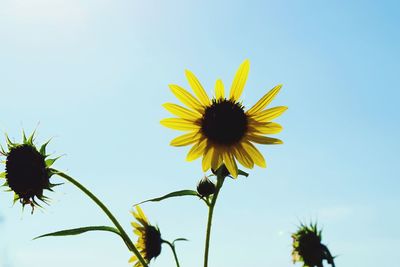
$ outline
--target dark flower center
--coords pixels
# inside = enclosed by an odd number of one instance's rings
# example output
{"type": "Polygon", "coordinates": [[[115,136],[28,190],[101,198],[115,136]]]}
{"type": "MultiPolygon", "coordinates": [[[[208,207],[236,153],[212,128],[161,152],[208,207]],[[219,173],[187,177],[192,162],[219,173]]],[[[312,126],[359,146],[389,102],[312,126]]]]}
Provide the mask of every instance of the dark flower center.
{"type": "Polygon", "coordinates": [[[311,266],[322,266],[322,261],[325,257],[325,255],[323,247],[321,243],[320,237],[316,234],[312,232],[308,232],[300,237],[299,242],[299,254],[302,256],[305,263],[311,266]]]}
{"type": "Polygon", "coordinates": [[[157,257],[161,252],[161,247],[162,241],[160,232],[156,227],[149,225],[148,225],[145,231],[146,233],[145,239],[146,255],[145,259],[149,261],[153,258],[157,257]]]}
{"type": "Polygon", "coordinates": [[[201,129],[203,134],[212,142],[216,144],[229,146],[239,142],[247,131],[248,122],[242,106],[238,103],[231,100],[224,99],[222,100],[217,100],[213,99],[212,105],[206,108],[201,123],[201,129]]]}
{"type": "Polygon", "coordinates": [[[6,163],[6,176],[9,187],[15,192],[24,203],[30,203],[30,201],[34,196],[41,197],[45,188],[49,188],[49,177],[47,173],[44,156],[39,153],[36,148],[30,145],[25,144],[14,147],[10,150],[7,156],[6,163]]]}

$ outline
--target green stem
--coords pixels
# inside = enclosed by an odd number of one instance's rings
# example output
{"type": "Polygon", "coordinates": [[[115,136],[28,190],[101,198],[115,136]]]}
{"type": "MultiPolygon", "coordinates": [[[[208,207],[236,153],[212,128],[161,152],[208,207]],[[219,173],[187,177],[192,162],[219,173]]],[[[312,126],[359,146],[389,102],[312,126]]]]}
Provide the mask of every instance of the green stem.
{"type": "Polygon", "coordinates": [[[147,267],[148,266],[144,259],[131,240],[127,234],[118,221],[105,205],[92,193],[86,188],[76,180],[70,176],[64,173],[54,169],[50,170],[55,174],[56,174],[65,179],[74,185],[82,191],[98,205],[104,212],[109,218],[118,230],[120,234],[120,235],[130,251],[132,251],[138,259],[142,265],[143,267],[147,267]]]}
{"type": "Polygon", "coordinates": [[[175,246],[168,241],[164,240],[162,240],[162,242],[169,245],[173,253],[176,264],[177,267],[180,267],[179,261],[176,253],[175,246]]]}
{"type": "Polygon", "coordinates": [[[218,173],[217,176],[217,181],[216,190],[214,194],[213,195],[211,203],[209,206],[208,218],[206,236],[205,246],[204,263],[204,267],[208,267],[209,248],[210,242],[211,230],[213,215],[215,205],[221,188],[224,182],[225,177],[218,173]]]}

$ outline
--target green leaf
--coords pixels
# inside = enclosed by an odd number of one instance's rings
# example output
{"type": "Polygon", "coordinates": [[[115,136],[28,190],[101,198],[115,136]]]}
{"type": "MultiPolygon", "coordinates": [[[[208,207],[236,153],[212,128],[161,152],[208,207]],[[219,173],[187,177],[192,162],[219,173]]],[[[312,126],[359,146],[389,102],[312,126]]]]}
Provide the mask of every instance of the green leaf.
{"type": "Polygon", "coordinates": [[[33,145],[33,142],[35,137],[36,129],[35,129],[30,136],[27,141],[28,144],[33,145]]]}
{"type": "Polygon", "coordinates": [[[249,174],[239,169],[238,171],[238,175],[241,175],[247,177],[249,176],[249,174]]]}
{"type": "Polygon", "coordinates": [[[174,197],[189,196],[195,196],[200,197],[200,196],[196,191],[192,190],[179,190],[181,191],[176,191],[165,195],[161,197],[154,198],[143,201],[134,205],[135,206],[148,202],[155,202],[162,201],[162,200],[174,197]]]}
{"type": "Polygon", "coordinates": [[[0,152],[3,156],[7,156],[7,152],[6,152],[1,144],[0,145],[0,152]]]}
{"type": "Polygon", "coordinates": [[[56,183],[54,184],[49,182],[49,188],[47,188],[48,190],[53,191],[52,188],[58,186],[65,184],[63,183],[56,183]]]}
{"type": "Polygon", "coordinates": [[[54,163],[54,162],[60,158],[61,156],[51,159],[48,159],[45,161],[46,167],[51,167],[54,163]]]}
{"type": "Polygon", "coordinates": [[[49,140],[43,144],[40,148],[40,151],[39,151],[41,155],[46,156],[46,147],[49,143],[51,140],[51,139],[49,140]]]}
{"type": "Polygon", "coordinates": [[[10,148],[12,148],[15,144],[12,142],[7,134],[5,134],[6,138],[6,141],[8,149],[10,150],[10,148]]]}
{"type": "Polygon", "coordinates": [[[6,178],[6,172],[2,172],[1,174],[0,172],[0,178],[6,178]]]}
{"type": "Polygon", "coordinates": [[[86,232],[93,231],[106,231],[114,233],[118,235],[120,235],[120,233],[116,228],[107,226],[90,226],[88,227],[83,227],[65,230],[55,232],[42,235],[34,238],[33,240],[34,240],[45,237],[52,236],[65,236],[78,235],[86,232]]]}
{"type": "Polygon", "coordinates": [[[14,205],[20,198],[18,194],[14,193],[13,202],[14,205]]]}
{"type": "Polygon", "coordinates": [[[50,198],[44,195],[41,196],[37,198],[39,199],[43,202],[48,205],[50,204],[51,200],[50,198]]]}
{"type": "Polygon", "coordinates": [[[23,134],[23,143],[26,144],[27,143],[27,139],[26,134],[24,130],[22,130],[23,134]]]}
{"type": "MultiPolygon", "coordinates": [[[[35,208],[36,206],[40,208],[43,208],[42,205],[37,202],[36,199],[32,199],[32,203],[34,204],[35,208]]],[[[38,197],[38,199],[39,199],[44,202],[44,203],[48,205],[48,203],[41,198],[38,197]]],[[[32,213],[33,215],[33,211],[32,209],[32,213]]]]}
{"type": "Polygon", "coordinates": [[[190,241],[188,239],[184,238],[179,238],[175,239],[172,243],[174,246],[175,242],[180,241],[190,241]]]}

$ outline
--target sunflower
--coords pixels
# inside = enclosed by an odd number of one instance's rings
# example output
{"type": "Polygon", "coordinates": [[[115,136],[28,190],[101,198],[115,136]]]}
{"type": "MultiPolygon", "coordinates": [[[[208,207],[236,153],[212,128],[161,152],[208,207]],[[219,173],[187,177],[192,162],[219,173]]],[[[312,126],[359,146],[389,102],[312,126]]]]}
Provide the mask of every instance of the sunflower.
{"type": "Polygon", "coordinates": [[[14,143],[6,135],[6,139],[8,151],[5,151],[1,146],[1,154],[6,156],[5,167],[5,172],[1,173],[0,177],[6,179],[6,182],[2,185],[9,187],[9,191],[14,191],[14,202],[19,201],[23,207],[28,204],[32,206],[32,213],[35,206],[40,206],[36,199],[38,199],[46,203],[47,197],[42,194],[45,189],[52,191],[52,187],[57,185],[50,183],[50,178],[53,174],[50,168],[57,158],[53,159],[48,158],[49,155],[46,155],[46,147],[49,141],[43,144],[38,151],[34,143],[34,132],[28,139],[23,132],[23,143],[14,143]]]}
{"type": "MultiPolygon", "coordinates": [[[[151,225],[140,207],[136,205],[136,212],[132,210],[132,214],[139,223],[133,221],[131,224],[134,229],[134,233],[138,236],[138,240],[135,246],[139,251],[142,256],[148,264],[152,259],[157,257],[161,252],[161,248],[162,242],[160,230],[156,227],[151,225]]],[[[138,260],[137,256],[133,255],[129,260],[130,263],[134,262],[134,267],[141,267],[142,265],[138,260]]]]}
{"type": "Polygon", "coordinates": [[[266,167],[265,158],[252,143],[265,144],[282,144],[281,140],[265,136],[265,134],[278,134],[282,129],[281,125],[271,121],[283,113],[288,107],[281,106],[265,109],[281,89],[281,85],[276,86],[266,94],[252,107],[246,111],[240,100],[249,72],[250,62],[246,59],[240,66],[235,76],[230,89],[229,97],[225,96],[224,86],[221,80],[216,80],[215,95],[210,99],[200,82],[192,72],[186,70],[185,74],[191,87],[195,93],[196,97],[183,88],[177,85],[169,85],[172,92],[187,108],[171,103],[167,103],[162,106],[178,118],[169,118],[161,120],[161,124],[169,128],[182,131],[189,132],[172,140],[170,144],[174,146],[182,146],[193,145],[188,154],[186,160],[191,161],[202,156],[202,167],[204,172],[210,169],[216,170],[224,163],[232,176],[237,177],[238,173],[237,161],[245,167],[251,169],[255,164],[261,167],[266,167]]]}
{"type": "Polygon", "coordinates": [[[334,258],[330,253],[329,249],[323,244],[321,243],[322,239],[322,231],[318,229],[316,224],[310,224],[310,226],[305,225],[301,224],[297,232],[292,234],[293,242],[293,248],[292,255],[293,263],[299,262],[303,262],[303,267],[323,267],[323,260],[325,260],[334,267],[334,258]]]}

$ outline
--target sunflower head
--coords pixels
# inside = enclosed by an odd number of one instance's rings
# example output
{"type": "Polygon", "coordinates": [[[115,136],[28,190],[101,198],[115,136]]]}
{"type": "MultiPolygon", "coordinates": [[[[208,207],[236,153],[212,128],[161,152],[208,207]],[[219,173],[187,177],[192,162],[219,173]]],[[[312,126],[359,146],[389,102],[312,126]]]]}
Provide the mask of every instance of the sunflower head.
{"type": "Polygon", "coordinates": [[[201,197],[207,197],[215,193],[216,187],[214,183],[206,176],[205,177],[201,179],[197,186],[197,191],[201,197]]]}
{"type": "Polygon", "coordinates": [[[0,176],[6,180],[3,186],[9,187],[9,191],[14,191],[14,202],[19,201],[23,207],[28,204],[32,206],[32,213],[35,206],[40,206],[37,201],[37,199],[46,203],[47,197],[42,193],[46,189],[51,191],[55,184],[50,183],[50,178],[53,174],[50,168],[51,166],[57,158],[51,160],[46,153],[46,147],[49,141],[43,144],[38,151],[34,143],[34,132],[28,139],[23,132],[23,139],[22,143],[14,143],[6,135],[7,151],[1,147],[1,154],[6,156],[5,165],[5,172],[1,173],[0,176]]]}
{"type": "Polygon", "coordinates": [[[223,163],[231,175],[236,178],[239,172],[237,162],[250,169],[257,165],[261,167],[266,167],[265,158],[252,143],[265,144],[282,144],[281,140],[265,136],[267,134],[276,134],[282,130],[281,125],[271,121],[281,115],[288,107],[281,106],[265,109],[280,90],[281,84],[275,87],[261,98],[254,106],[246,111],[240,99],[248,76],[250,64],[246,59],[240,66],[231,85],[229,96],[225,96],[225,89],[221,80],[217,80],[215,87],[215,95],[210,99],[205,90],[195,75],[187,69],[186,76],[195,96],[183,88],[177,85],[170,85],[171,91],[186,107],[170,103],[162,105],[176,117],[161,120],[161,125],[177,130],[189,132],[172,140],[170,145],[175,146],[193,145],[186,158],[189,162],[202,156],[202,166],[204,172],[210,169],[217,170],[223,163]]]}
{"type": "MultiPolygon", "coordinates": [[[[161,247],[162,243],[161,234],[159,228],[150,224],[147,218],[140,207],[136,205],[136,211],[132,211],[132,213],[135,218],[137,222],[132,222],[131,224],[134,229],[134,233],[138,236],[138,240],[135,246],[136,246],[142,256],[148,264],[152,259],[157,257],[161,252],[161,247]]],[[[142,266],[135,255],[130,258],[129,262],[134,264],[135,267],[140,267],[142,266]]]]}
{"type": "Polygon", "coordinates": [[[327,247],[321,243],[322,237],[322,231],[317,229],[317,224],[310,224],[309,226],[301,224],[297,232],[292,234],[293,242],[293,248],[292,255],[293,263],[299,262],[303,262],[303,267],[323,267],[323,260],[327,260],[330,265],[334,266],[333,258],[330,253],[327,247]]]}

